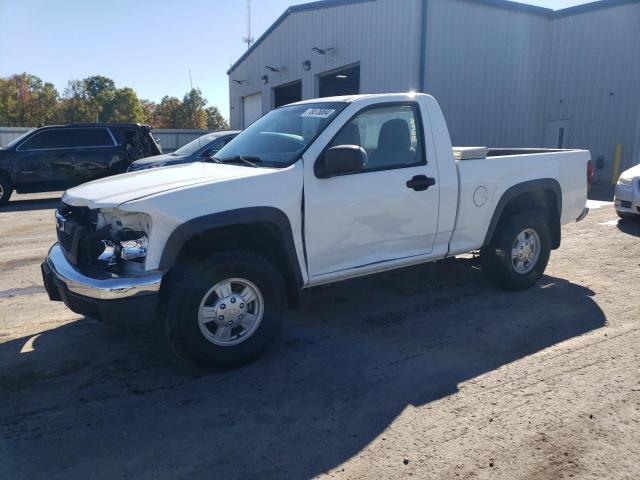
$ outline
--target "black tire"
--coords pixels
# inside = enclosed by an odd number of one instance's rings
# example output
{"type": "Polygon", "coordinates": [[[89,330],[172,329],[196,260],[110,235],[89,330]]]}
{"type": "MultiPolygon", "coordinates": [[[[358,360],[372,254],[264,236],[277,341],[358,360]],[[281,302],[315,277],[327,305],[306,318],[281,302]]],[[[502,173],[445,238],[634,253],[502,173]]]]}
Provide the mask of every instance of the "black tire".
{"type": "Polygon", "coordinates": [[[250,362],[260,355],[274,340],[280,328],[286,305],[285,285],[281,275],[271,263],[261,256],[249,251],[229,251],[211,254],[206,260],[179,265],[180,273],[174,272],[163,288],[161,303],[161,317],[165,337],[173,351],[181,358],[205,367],[234,368],[250,362]],[[211,288],[219,282],[235,278],[246,279],[256,286],[262,296],[264,308],[262,318],[256,330],[240,343],[232,346],[217,345],[206,338],[199,325],[198,314],[201,303],[211,288]]]}
{"type": "Polygon", "coordinates": [[[13,186],[10,181],[6,178],[0,174],[0,205],[6,204],[9,200],[13,192],[13,186]]]}
{"type": "Polygon", "coordinates": [[[534,210],[528,210],[521,213],[516,214],[500,222],[491,242],[488,247],[481,249],[480,260],[483,272],[490,281],[501,288],[513,291],[523,290],[529,288],[535,284],[543,274],[549,259],[551,247],[551,236],[546,217],[541,212],[534,210]],[[526,229],[531,229],[536,232],[540,240],[539,254],[531,270],[525,273],[519,273],[513,264],[511,254],[512,248],[518,235],[526,229]]]}
{"type": "Polygon", "coordinates": [[[621,212],[617,210],[616,211],[616,212],[620,219],[625,220],[629,220],[640,219],[640,215],[636,215],[631,213],[621,212]]]}

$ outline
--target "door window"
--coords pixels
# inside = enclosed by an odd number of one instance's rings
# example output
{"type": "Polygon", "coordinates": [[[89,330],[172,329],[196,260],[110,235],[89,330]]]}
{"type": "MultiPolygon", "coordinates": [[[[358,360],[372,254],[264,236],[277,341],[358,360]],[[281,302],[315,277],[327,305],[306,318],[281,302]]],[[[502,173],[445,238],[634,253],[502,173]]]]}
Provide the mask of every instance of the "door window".
{"type": "Polygon", "coordinates": [[[32,150],[55,149],[59,149],[72,148],[74,145],[74,137],[72,129],[55,129],[51,130],[45,130],[36,133],[22,144],[17,150],[32,150]]]}
{"type": "Polygon", "coordinates": [[[74,133],[74,146],[80,148],[85,147],[98,147],[113,146],[114,142],[106,128],[83,128],[79,129],[71,129],[74,133]]]}
{"type": "Polygon", "coordinates": [[[412,104],[396,104],[365,109],[349,121],[338,133],[330,143],[329,147],[341,145],[356,145],[361,147],[366,151],[367,155],[364,171],[380,170],[413,166],[425,163],[423,141],[419,118],[416,106],[412,104]]]}
{"type": "Polygon", "coordinates": [[[31,137],[20,146],[18,150],[70,149],[71,148],[94,147],[113,146],[114,144],[110,135],[106,128],[71,128],[69,129],[54,129],[38,132],[31,137]]]}

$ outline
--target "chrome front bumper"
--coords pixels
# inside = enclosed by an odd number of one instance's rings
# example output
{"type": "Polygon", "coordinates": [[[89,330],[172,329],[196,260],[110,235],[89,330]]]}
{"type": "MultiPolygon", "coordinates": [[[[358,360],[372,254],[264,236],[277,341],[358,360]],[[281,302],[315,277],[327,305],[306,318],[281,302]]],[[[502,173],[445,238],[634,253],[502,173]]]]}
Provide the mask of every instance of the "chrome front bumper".
{"type": "Polygon", "coordinates": [[[83,274],[67,260],[60,246],[56,243],[52,246],[44,263],[54,278],[70,292],[89,298],[99,300],[110,300],[123,299],[141,296],[159,294],[163,273],[159,272],[150,273],[143,276],[112,276],[107,274],[102,278],[91,277],[83,274]]]}
{"type": "Polygon", "coordinates": [[[41,266],[44,285],[51,301],[63,301],[70,310],[85,316],[99,319],[105,322],[129,329],[145,327],[157,320],[157,311],[162,276],[162,272],[154,272],[141,276],[117,276],[98,271],[95,276],[89,276],[81,272],[66,259],[60,246],[56,243],[50,250],[48,256],[41,266]]]}

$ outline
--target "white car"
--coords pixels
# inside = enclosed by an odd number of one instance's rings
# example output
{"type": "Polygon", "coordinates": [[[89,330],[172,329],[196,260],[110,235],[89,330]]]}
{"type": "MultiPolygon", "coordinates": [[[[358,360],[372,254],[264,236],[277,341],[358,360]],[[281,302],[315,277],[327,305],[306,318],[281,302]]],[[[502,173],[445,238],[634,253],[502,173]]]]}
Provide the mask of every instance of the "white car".
{"type": "Polygon", "coordinates": [[[622,173],[619,178],[615,187],[614,202],[616,211],[619,217],[623,219],[636,218],[640,218],[640,165],[636,165],[622,173]]]}
{"type": "Polygon", "coordinates": [[[300,290],[478,250],[486,277],[502,288],[520,291],[535,284],[546,268],[551,250],[560,247],[561,225],[584,218],[591,154],[583,150],[488,149],[483,147],[453,148],[441,109],[431,95],[410,93],[348,96],[307,100],[273,110],[242,132],[207,163],[194,163],[129,173],[85,184],[67,191],[56,214],[58,239],[42,266],[44,281],[51,300],[62,301],[75,312],[122,325],[161,322],[170,345],[181,355],[218,366],[231,367],[251,361],[274,340],[287,306],[296,306],[300,290]]]}

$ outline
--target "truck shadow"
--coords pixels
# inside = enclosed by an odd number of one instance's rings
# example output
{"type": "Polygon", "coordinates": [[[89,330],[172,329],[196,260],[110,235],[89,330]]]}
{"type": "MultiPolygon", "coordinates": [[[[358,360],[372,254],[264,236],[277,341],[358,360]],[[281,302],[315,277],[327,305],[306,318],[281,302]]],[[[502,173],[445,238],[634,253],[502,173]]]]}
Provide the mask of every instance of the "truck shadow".
{"type": "MultiPolygon", "coordinates": [[[[547,275],[534,289],[511,294],[490,288],[470,259],[420,266],[316,289],[305,294],[301,309],[291,314],[275,347],[253,364],[235,371],[206,373],[176,362],[164,349],[156,333],[133,334],[116,331],[90,320],[71,323],[30,338],[26,337],[0,344],[0,391],[4,408],[0,415],[5,477],[96,478],[170,478],[190,476],[216,478],[309,478],[340,465],[380,437],[408,405],[422,406],[457,392],[459,384],[534,353],[603,326],[606,318],[588,289],[547,275]]],[[[390,461],[402,462],[403,452],[389,452],[390,461]]],[[[508,381],[498,387],[509,390],[508,381]]]]}
{"type": "Polygon", "coordinates": [[[638,219],[619,219],[617,223],[617,227],[621,232],[638,237],[640,237],[640,215],[638,219]]]}

